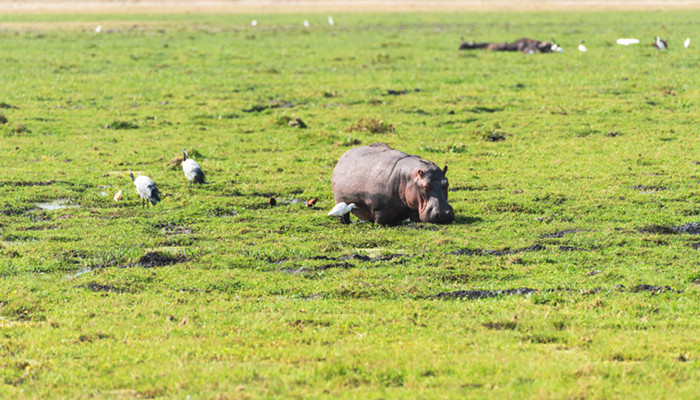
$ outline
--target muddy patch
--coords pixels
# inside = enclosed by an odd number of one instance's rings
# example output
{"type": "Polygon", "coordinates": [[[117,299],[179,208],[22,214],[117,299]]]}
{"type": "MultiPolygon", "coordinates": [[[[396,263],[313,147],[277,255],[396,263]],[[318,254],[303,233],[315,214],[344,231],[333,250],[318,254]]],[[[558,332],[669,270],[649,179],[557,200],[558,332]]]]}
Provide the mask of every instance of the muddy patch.
{"type": "Polygon", "coordinates": [[[291,102],[286,101],[282,100],[272,100],[266,104],[257,104],[250,107],[246,109],[242,109],[243,112],[249,113],[265,111],[265,110],[279,108],[293,108],[295,105],[291,102]]]}
{"type": "Polygon", "coordinates": [[[386,95],[400,96],[412,92],[419,92],[422,90],[418,88],[416,88],[412,90],[396,90],[388,89],[386,95]]]}
{"type": "MultiPolygon", "coordinates": [[[[380,255],[382,256],[371,257],[367,255],[355,254],[339,257],[332,257],[323,255],[319,256],[313,256],[305,259],[309,261],[330,261],[326,263],[316,266],[310,266],[295,268],[285,268],[278,271],[289,274],[298,275],[323,271],[334,269],[349,269],[354,267],[354,265],[348,261],[369,262],[376,262],[392,260],[392,259],[404,257],[413,257],[411,256],[402,254],[380,255]]],[[[268,261],[269,263],[278,265],[283,264],[289,261],[288,259],[282,259],[280,260],[268,261]]]]}
{"type": "Polygon", "coordinates": [[[9,234],[11,235],[6,235],[2,237],[2,241],[3,243],[12,244],[21,244],[35,242],[39,239],[36,238],[31,236],[19,235],[9,234]]]}
{"type": "Polygon", "coordinates": [[[75,286],[77,288],[83,288],[89,290],[93,292],[111,293],[123,293],[128,292],[127,290],[110,285],[106,284],[101,284],[92,282],[84,284],[75,286]]]}
{"type": "Polygon", "coordinates": [[[55,184],[64,184],[70,186],[74,186],[74,184],[70,182],[62,181],[51,180],[49,181],[0,181],[0,187],[5,186],[16,186],[20,187],[35,186],[47,186],[55,184]]]}
{"type": "Polygon", "coordinates": [[[480,106],[476,106],[466,110],[473,113],[495,113],[501,111],[505,110],[504,109],[503,107],[494,107],[480,106]]]}
{"type": "Polygon", "coordinates": [[[145,268],[149,268],[165,266],[180,263],[187,261],[186,257],[182,255],[175,255],[157,251],[153,252],[150,252],[141,257],[135,265],[145,268]]]}
{"type": "Polygon", "coordinates": [[[662,191],[669,190],[669,188],[660,186],[639,185],[635,185],[630,187],[631,189],[639,191],[641,193],[647,194],[662,191]]]}
{"type": "Polygon", "coordinates": [[[462,255],[472,256],[475,255],[482,255],[501,256],[514,254],[524,252],[535,252],[542,251],[548,249],[544,246],[539,244],[535,244],[524,248],[517,249],[513,249],[507,248],[500,250],[467,249],[469,248],[457,250],[447,254],[462,255]]]}
{"type": "Polygon", "coordinates": [[[482,324],[482,325],[488,329],[495,330],[513,330],[517,328],[517,322],[513,321],[507,321],[503,322],[489,322],[482,324]]]}
{"type": "Polygon", "coordinates": [[[173,224],[167,224],[165,225],[157,225],[156,228],[161,228],[160,233],[167,235],[186,235],[194,233],[191,228],[184,226],[180,226],[173,224]]]}
{"type": "Polygon", "coordinates": [[[435,295],[435,298],[442,299],[457,299],[476,300],[486,298],[490,298],[502,296],[523,295],[528,295],[539,291],[536,289],[522,287],[515,289],[510,289],[494,291],[488,290],[468,290],[449,292],[442,292],[435,295]]]}
{"type": "Polygon", "coordinates": [[[682,233],[691,234],[695,235],[700,234],[700,222],[695,222],[676,227],[673,228],[674,231],[678,233],[682,233]]]}
{"type": "Polygon", "coordinates": [[[700,234],[700,222],[694,222],[679,226],[657,225],[649,225],[638,229],[638,231],[642,233],[663,234],[690,234],[695,235],[700,234]]]}
{"type": "Polygon", "coordinates": [[[565,230],[559,231],[541,236],[543,238],[561,238],[566,235],[573,234],[581,232],[587,232],[590,230],[572,229],[567,229],[569,230],[565,230]]]}
{"type": "Polygon", "coordinates": [[[13,207],[9,204],[6,203],[3,209],[0,210],[0,214],[7,216],[16,216],[21,215],[30,210],[31,210],[31,208],[23,207],[13,207]]]}
{"type": "Polygon", "coordinates": [[[673,292],[679,294],[683,292],[666,285],[662,285],[658,286],[656,285],[642,284],[631,287],[629,291],[633,293],[648,292],[653,294],[657,294],[665,292],[673,292]]]}
{"type": "Polygon", "coordinates": [[[524,248],[514,249],[507,248],[500,250],[496,250],[472,249],[466,248],[447,253],[447,254],[471,256],[504,256],[527,252],[538,252],[547,250],[572,251],[585,251],[586,249],[570,246],[558,246],[551,248],[546,247],[540,244],[535,244],[524,248]]]}

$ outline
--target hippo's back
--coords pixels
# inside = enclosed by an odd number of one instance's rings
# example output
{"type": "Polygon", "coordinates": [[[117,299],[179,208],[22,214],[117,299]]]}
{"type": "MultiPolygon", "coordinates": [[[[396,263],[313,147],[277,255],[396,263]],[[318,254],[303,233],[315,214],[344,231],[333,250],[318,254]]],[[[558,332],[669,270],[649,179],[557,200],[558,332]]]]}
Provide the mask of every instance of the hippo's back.
{"type": "Polygon", "coordinates": [[[392,178],[395,166],[399,160],[412,156],[394,149],[383,143],[375,143],[368,146],[363,146],[348,150],[339,160],[334,170],[332,177],[333,190],[337,201],[345,201],[338,199],[338,193],[374,193],[388,191],[393,187],[392,178]]]}

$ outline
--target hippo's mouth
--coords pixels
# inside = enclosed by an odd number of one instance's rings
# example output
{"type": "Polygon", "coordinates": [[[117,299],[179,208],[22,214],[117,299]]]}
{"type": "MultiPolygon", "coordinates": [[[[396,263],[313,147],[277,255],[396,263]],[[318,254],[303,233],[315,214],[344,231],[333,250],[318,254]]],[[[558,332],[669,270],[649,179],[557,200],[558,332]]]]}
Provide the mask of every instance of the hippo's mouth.
{"type": "Polygon", "coordinates": [[[439,210],[426,210],[422,213],[420,213],[420,220],[425,223],[444,224],[451,224],[454,220],[454,213],[452,207],[448,205],[446,208],[439,210]]]}

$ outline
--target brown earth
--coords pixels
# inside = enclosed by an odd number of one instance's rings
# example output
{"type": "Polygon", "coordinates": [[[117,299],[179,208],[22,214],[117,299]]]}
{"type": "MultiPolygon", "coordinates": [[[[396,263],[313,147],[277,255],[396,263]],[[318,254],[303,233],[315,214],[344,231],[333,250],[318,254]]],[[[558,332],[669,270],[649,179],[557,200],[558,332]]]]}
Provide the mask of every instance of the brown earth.
{"type": "Polygon", "coordinates": [[[128,14],[145,13],[237,13],[241,14],[274,13],[388,12],[446,12],[469,11],[580,11],[611,10],[675,10],[700,9],[700,0],[525,0],[196,0],[190,1],[174,0],[0,0],[0,14],[77,13],[124,13],[128,14]]]}

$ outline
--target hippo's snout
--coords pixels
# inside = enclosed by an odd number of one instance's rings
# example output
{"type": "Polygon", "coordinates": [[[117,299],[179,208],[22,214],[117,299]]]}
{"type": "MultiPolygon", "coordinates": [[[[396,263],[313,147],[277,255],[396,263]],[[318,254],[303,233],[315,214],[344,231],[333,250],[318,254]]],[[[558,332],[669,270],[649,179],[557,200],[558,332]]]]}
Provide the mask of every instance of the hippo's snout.
{"type": "Polygon", "coordinates": [[[445,204],[439,207],[427,207],[424,214],[421,219],[424,222],[430,223],[445,224],[451,224],[454,220],[454,212],[452,207],[448,204],[445,204]]]}

